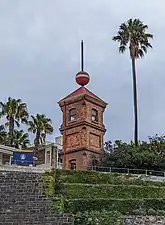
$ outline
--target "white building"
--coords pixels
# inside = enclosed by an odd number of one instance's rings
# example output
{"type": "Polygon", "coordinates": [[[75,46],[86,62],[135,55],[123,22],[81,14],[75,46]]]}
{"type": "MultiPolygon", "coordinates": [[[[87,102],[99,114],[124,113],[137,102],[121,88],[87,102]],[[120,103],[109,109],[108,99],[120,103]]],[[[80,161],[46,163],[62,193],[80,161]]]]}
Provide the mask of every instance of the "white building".
{"type": "MultiPolygon", "coordinates": [[[[55,143],[47,142],[44,144],[39,146],[38,151],[39,151],[38,154],[37,167],[46,168],[62,168],[62,159],[61,155],[62,149],[62,136],[60,136],[55,138],[55,143]]],[[[2,145],[0,145],[0,165],[10,164],[11,157],[14,150],[17,150],[14,148],[2,145]]],[[[33,150],[35,146],[33,145],[27,147],[27,150],[33,150]]]]}
{"type": "Polygon", "coordinates": [[[9,165],[10,164],[10,160],[14,150],[17,150],[15,148],[7,146],[1,145],[0,146],[0,165],[9,165]]]}

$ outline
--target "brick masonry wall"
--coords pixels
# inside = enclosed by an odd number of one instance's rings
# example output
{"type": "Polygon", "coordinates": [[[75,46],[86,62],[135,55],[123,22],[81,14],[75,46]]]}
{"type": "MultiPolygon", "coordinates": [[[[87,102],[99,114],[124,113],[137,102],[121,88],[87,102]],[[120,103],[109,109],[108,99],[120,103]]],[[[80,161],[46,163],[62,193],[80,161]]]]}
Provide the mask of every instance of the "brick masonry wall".
{"type": "Polygon", "coordinates": [[[36,168],[23,168],[4,166],[6,167],[0,167],[0,225],[73,225],[73,219],[66,215],[61,216],[56,214],[50,208],[51,204],[51,200],[46,197],[44,193],[44,188],[42,184],[42,179],[44,171],[36,168]]]}
{"type": "Polygon", "coordinates": [[[63,115],[63,122],[62,126],[63,138],[63,152],[68,153],[65,159],[63,155],[63,161],[67,160],[66,161],[65,168],[70,169],[70,164],[69,160],[76,160],[76,168],[80,170],[85,169],[88,169],[88,165],[92,165],[92,161],[89,156],[87,159],[89,161],[83,164],[83,156],[84,152],[78,150],[83,150],[87,149],[87,150],[95,152],[96,158],[103,146],[103,137],[105,132],[105,128],[103,122],[103,113],[105,109],[106,105],[101,100],[97,99],[93,99],[92,97],[85,95],[77,95],[79,96],[66,100],[65,101],[65,106],[61,101],[60,105],[63,115]],[[76,111],[75,120],[71,121],[69,119],[69,111],[74,108],[76,111]],[[92,121],[92,109],[96,110],[98,114],[98,121],[92,121]],[[72,153],[76,151],[76,153],[72,153]],[[85,167],[86,164],[86,168],[85,167]]]}

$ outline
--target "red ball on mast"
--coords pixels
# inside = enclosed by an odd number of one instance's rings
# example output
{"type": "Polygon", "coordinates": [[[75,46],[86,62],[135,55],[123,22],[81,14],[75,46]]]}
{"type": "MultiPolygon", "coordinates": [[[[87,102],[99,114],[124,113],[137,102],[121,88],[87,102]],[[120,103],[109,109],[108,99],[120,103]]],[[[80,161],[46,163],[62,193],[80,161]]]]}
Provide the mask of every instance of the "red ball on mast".
{"type": "Polygon", "coordinates": [[[79,85],[84,86],[88,84],[90,80],[90,77],[88,73],[84,71],[81,71],[77,73],[76,76],[76,81],[79,85]]]}

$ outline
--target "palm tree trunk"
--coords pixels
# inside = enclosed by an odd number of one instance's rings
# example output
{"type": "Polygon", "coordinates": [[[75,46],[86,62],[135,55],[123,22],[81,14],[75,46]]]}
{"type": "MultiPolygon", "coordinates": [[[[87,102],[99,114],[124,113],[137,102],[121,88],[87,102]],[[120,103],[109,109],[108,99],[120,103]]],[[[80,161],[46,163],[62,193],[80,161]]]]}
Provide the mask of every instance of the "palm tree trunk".
{"type": "Polygon", "coordinates": [[[39,144],[40,135],[40,131],[37,131],[35,141],[34,145],[35,143],[34,152],[34,157],[36,157],[37,159],[36,164],[38,164],[38,160],[40,159],[38,159],[39,154],[38,150],[39,144]]]}
{"type": "Polygon", "coordinates": [[[136,146],[138,146],[138,111],[137,100],[138,102],[137,97],[137,89],[136,74],[135,57],[130,58],[132,59],[132,67],[133,83],[133,92],[134,108],[134,141],[136,146]]]}
{"type": "Polygon", "coordinates": [[[13,138],[14,124],[14,118],[11,116],[9,120],[9,129],[10,141],[10,145],[12,148],[13,144],[13,138]]]}

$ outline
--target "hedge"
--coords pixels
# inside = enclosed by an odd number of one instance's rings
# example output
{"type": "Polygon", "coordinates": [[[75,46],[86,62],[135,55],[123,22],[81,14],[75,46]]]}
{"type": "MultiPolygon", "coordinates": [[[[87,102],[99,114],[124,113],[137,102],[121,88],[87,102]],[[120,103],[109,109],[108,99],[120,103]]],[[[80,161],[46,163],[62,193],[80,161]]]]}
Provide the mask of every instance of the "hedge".
{"type": "Polygon", "coordinates": [[[64,184],[63,187],[64,187],[63,192],[63,196],[68,199],[73,198],[114,198],[119,199],[124,198],[122,199],[133,198],[165,198],[165,188],[163,187],[149,186],[145,186],[125,185],[95,185],[75,184],[64,184]]]}
{"type": "Polygon", "coordinates": [[[121,174],[113,173],[103,173],[88,171],[74,171],[55,170],[45,173],[44,176],[43,183],[46,189],[46,194],[49,196],[53,196],[53,204],[55,212],[63,212],[76,214],[77,212],[94,211],[101,212],[102,210],[111,211],[115,211],[125,215],[135,214],[141,210],[143,211],[152,213],[156,211],[160,211],[165,212],[165,182],[144,181],[136,176],[132,175],[121,174]]]}
{"type": "Polygon", "coordinates": [[[165,199],[72,199],[66,200],[65,198],[64,204],[64,208],[65,212],[67,212],[75,214],[78,212],[82,212],[94,210],[92,211],[100,211],[104,210],[109,211],[117,211],[124,215],[131,215],[135,214],[135,211],[144,209],[142,210],[148,211],[152,209],[153,210],[157,211],[161,210],[165,211],[165,199]]]}
{"type": "Polygon", "coordinates": [[[75,219],[74,224],[77,225],[98,225],[96,224],[103,225],[119,225],[123,224],[124,217],[123,219],[123,217],[119,212],[113,211],[108,212],[104,210],[102,211],[96,211],[84,212],[82,213],[80,212],[75,215],[75,219]]]}
{"type": "Polygon", "coordinates": [[[58,177],[58,181],[61,183],[75,183],[94,184],[113,184],[120,185],[118,184],[133,185],[139,185],[148,186],[152,185],[157,186],[165,186],[165,182],[145,181],[135,175],[128,174],[110,173],[105,173],[90,171],[79,171],[61,170],[55,170],[51,172],[53,173],[58,177]]]}

